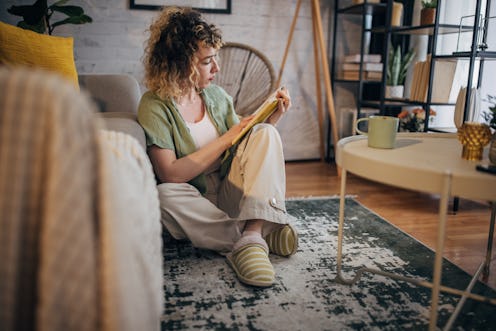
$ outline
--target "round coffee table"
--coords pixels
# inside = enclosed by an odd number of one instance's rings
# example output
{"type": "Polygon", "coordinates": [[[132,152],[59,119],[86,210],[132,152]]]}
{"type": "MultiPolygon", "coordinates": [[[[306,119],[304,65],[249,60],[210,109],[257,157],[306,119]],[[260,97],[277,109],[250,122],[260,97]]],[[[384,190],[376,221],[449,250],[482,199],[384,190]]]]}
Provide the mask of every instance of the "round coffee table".
{"type": "Polygon", "coordinates": [[[491,256],[496,210],[496,176],[478,171],[474,168],[482,161],[469,161],[461,158],[462,146],[457,139],[456,134],[430,133],[398,133],[394,149],[378,149],[368,147],[366,136],[353,136],[342,139],[337,143],[336,162],[341,169],[341,180],[336,281],[346,284],[352,284],[359,280],[363,272],[370,272],[406,281],[432,289],[432,297],[429,330],[436,330],[438,305],[440,290],[461,296],[461,300],[447,324],[447,329],[451,326],[467,298],[488,302],[496,305],[496,298],[488,298],[469,293],[482,272],[488,273],[491,256]],[[401,188],[436,194],[440,194],[438,235],[436,248],[432,283],[419,279],[406,277],[370,268],[361,268],[353,279],[345,279],[342,275],[342,246],[347,172],[371,180],[401,188]],[[442,286],[441,282],[442,262],[449,197],[462,197],[462,198],[493,201],[486,257],[465,291],[442,286]]]}

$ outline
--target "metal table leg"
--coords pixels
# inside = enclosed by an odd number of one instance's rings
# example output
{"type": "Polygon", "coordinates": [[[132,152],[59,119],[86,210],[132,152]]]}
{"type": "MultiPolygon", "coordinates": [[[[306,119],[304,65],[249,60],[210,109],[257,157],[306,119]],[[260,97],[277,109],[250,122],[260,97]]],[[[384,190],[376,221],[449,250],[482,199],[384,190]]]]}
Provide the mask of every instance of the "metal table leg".
{"type": "Polygon", "coordinates": [[[347,175],[347,171],[344,169],[342,169],[341,177],[340,194],[339,217],[338,235],[337,258],[337,272],[336,281],[343,283],[347,283],[343,278],[341,273],[342,261],[342,249],[343,233],[344,221],[345,201],[346,185],[347,175]]]}
{"type": "Polygon", "coordinates": [[[438,235],[435,256],[433,276],[433,282],[430,317],[429,326],[429,330],[435,330],[437,325],[438,309],[440,290],[442,271],[442,263],[446,230],[446,223],[449,199],[451,190],[451,173],[445,173],[443,177],[443,189],[439,204],[439,214],[438,235]]]}
{"type": "Polygon", "coordinates": [[[446,324],[443,330],[448,330],[452,327],[464,304],[473,287],[476,284],[482,272],[482,278],[486,280],[489,275],[492,252],[494,229],[495,224],[496,208],[496,202],[491,202],[492,208],[490,222],[487,245],[486,254],[485,260],[480,264],[476,272],[472,278],[471,281],[465,290],[465,292],[462,296],[450,318],[446,324]]]}
{"type": "Polygon", "coordinates": [[[496,210],[496,201],[492,201],[491,204],[492,205],[491,214],[490,224],[488,238],[486,253],[485,261],[485,265],[483,273],[483,279],[487,280],[490,270],[490,265],[492,254],[493,239],[495,226],[496,210]]]}
{"type": "Polygon", "coordinates": [[[439,206],[439,213],[438,236],[434,265],[433,277],[433,281],[429,282],[421,279],[403,276],[373,268],[364,267],[357,270],[355,276],[350,279],[344,278],[342,274],[342,266],[344,219],[346,189],[347,171],[343,169],[341,176],[339,215],[337,257],[337,269],[335,281],[342,284],[351,285],[356,283],[366,271],[368,272],[399,280],[408,282],[417,286],[422,286],[431,289],[431,307],[429,325],[429,330],[436,330],[438,313],[440,291],[461,296],[461,299],[445,328],[449,329],[456,318],[464,302],[468,298],[496,305],[496,298],[485,297],[477,294],[471,293],[471,289],[475,284],[484,266],[488,268],[490,263],[496,211],[496,203],[493,203],[487,251],[485,261],[474,276],[466,290],[460,290],[441,285],[442,265],[448,206],[451,188],[451,173],[446,173],[444,177],[444,184],[439,206]]]}

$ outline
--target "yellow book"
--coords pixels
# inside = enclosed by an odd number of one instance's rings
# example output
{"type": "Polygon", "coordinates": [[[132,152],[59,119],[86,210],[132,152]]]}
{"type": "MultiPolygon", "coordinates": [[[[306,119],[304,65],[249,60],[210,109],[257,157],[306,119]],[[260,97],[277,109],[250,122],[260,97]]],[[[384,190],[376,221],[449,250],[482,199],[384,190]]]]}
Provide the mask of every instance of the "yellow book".
{"type": "Polygon", "coordinates": [[[276,89],[264,102],[254,113],[255,115],[232,142],[232,146],[233,145],[237,144],[246,134],[253,126],[259,123],[265,122],[269,116],[277,110],[279,101],[276,97],[277,93],[276,89]]]}

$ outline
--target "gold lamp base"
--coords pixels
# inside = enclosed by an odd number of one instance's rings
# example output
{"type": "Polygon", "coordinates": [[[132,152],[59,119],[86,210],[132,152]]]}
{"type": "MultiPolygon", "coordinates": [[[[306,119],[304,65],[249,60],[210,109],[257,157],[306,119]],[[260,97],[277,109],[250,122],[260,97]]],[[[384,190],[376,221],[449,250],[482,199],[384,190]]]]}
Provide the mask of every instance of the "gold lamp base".
{"type": "Polygon", "coordinates": [[[462,158],[468,160],[481,160],[483,156],[483,150],[484,146],[490,142],[491,138],[491,132],[489,126],[485,124],[481,123],[469,122],[465,122],[458,130],[458,139],[463,146],[462,153],[462,158]]]}

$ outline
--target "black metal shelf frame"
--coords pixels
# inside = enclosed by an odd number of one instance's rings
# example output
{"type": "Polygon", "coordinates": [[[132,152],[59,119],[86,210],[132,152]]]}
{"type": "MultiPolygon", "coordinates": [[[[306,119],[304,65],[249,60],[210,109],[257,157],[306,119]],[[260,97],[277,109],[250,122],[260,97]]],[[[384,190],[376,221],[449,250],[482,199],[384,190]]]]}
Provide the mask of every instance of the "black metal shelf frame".
{"type": "MultiPolygon", "coordinates": [[[[388,0],[384,3],[366,3],[343,7],[339,7],[339,0],[336,0],[334,8],[333,40],[331,74],[333,85],[337,83],[352,83],[357,84],[357,116],[360,116],[361,107],[368,107],[377,108],[380,114],[384,114],[389,108],[416,105],[426,110],[425,131],[434,131],[429,129],[429,113],[430,106],[455,106],[451,103],[432,103],[432,88],[435,65],[438,60],[460,59],[469,61],[469,66],[467,78],[467,86],[472,86],[474,79],[474,72],[477,61],[480,67],[477,83],[478,88],[481,81],[483,71],[484,61],[489,60],[496,60],[496,52],[482,51],[478,49],[477,41],[479,37],[480,14],[483,0],[476,0],[474,24],[461,26],[457,25],[440,23],[440,10],[443,0],[439,0],[434,24],[419,26],[411,26],[409,22],[403,22],[408,25],[397,27],[391,27],[392,6],[393,0],[388,0]],[[386,74],[387,70],[389,40],[393,37],[405,38],[403,42],[409,43],[409,37],[415,35],[429,35],[428,48],[431,57],[430,70],[426,100],[422,102],[403,99],[385,99],[386,74]],[[383,66],[382,77],[381,81],[361,80],[350,80],[339,78],[336,69],[336,37],[338,15],[361,15],[362,19],[360,50],[361,60],[366,53],[365,46],[365,33],[375,34],[383,38],[382,60],[383,66]],[[450,54],[436,54],[437,37],[441,35],[459,33],[459,32],[472,33],[472,42],[470,51],[450,54]],[[363,95],[364,86],[372,85],[380,85],[378,100],[364,100],[363,95]],[[368,26],[367,15],[384,15],[384,26],[368,26]]],[[[471,94],[471,89],[467,89],[464,113],[464,119],[468,120],[471,94]]],[[[485,18],[489,17],[491,0],[486,0],[485,18]]],[[[359,61],[359,77],[363,76],[363,61],[359,61]]],[[[481,40],[487,41],[487,28],[481,40]]]]}

